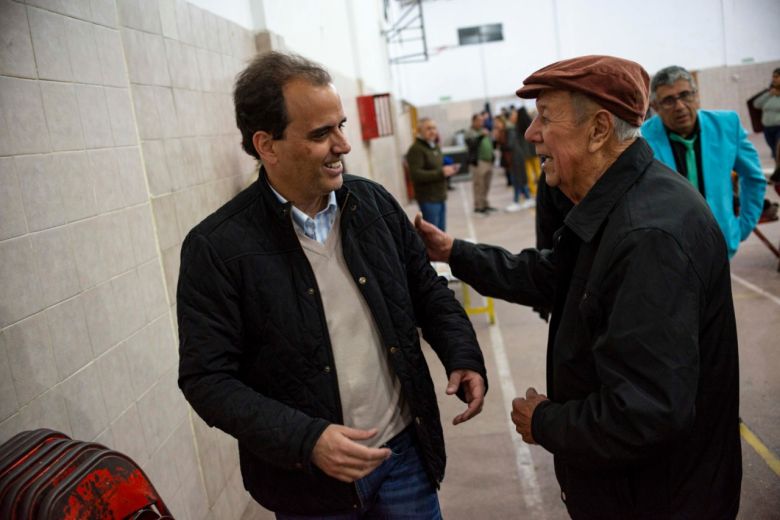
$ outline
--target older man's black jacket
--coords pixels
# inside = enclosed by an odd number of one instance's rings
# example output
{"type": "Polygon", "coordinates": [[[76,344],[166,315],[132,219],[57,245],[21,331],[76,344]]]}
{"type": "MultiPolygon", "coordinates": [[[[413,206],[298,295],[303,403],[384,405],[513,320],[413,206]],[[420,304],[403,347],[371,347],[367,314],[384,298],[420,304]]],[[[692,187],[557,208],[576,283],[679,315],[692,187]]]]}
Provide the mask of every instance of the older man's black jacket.
{"type": "MultiPolygon", "coordinates": [[[[357,502],[355,487],[328,477],[310,462],[311,452],[322,431],[331,423],[343,423],[336,372],[325,316],[315,277],[292,225],[290,204],[281,204],[269,188],[263,170],[260,179],[194,228],[183,243],[177,299],[180,341],[179,384],[190,404],[207,423],[238,438],[243,484],[256,500],[273,511],[302,514],[321,514],[351,511],[357,502]]],[[[337,191],[344,258],[368,305],[414,418],[414,430],[427,472],[435,486],[443,479],[445,464],[444,442],[433,384],[421,350],[417,326],[438,355],[448,374],[455,369],[471,369],[485,376],[484,361],[469,320],[444,281],[430,266],[423,245],[402,209],[382,187],[370,180],[344,175],[344,186],[337,191]]]]}
{"type": "Polygon", "coordinates": [[[537,407],[531,420],[534,439],[554,455],[556,472],[568,510],[574,519],[706,519],[735,518],[740,501],[741,459],[738,419],[738,351],[727,254],[724,239],[704,199],[681,177],[658,162],[646,142],[640,138],[625,151],[566,218],[564,226],[555,235],[553,251],[526,250],[516,255],[495,247],[455,242],[450,261],[454,274],[484,294],[527,305],[553,307],[548,343],[547,372],[549,399],[537,407]]]}

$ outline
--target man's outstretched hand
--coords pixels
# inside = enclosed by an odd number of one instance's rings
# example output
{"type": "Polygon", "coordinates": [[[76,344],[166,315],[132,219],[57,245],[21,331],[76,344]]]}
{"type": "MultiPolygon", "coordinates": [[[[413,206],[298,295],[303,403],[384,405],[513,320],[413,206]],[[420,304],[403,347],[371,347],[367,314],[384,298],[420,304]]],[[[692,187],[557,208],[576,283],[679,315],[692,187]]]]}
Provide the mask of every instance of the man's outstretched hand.
{"type": "Polygon", "coordinates": [[[464,388],[464,397],[467,404],[467,409],[452,420],[454,425],[467,421],[481,412],[484,403],[485,387],[485,382],[481,375],[475,371],[463,369],[453,371],[450,375],[446,392],[447,395],[454,395],[461,386],[464,388]]]}
{"type": "Polygon", "coordinates": [[[451,252],[454,240],[452,236],[442,231],[432,224],[424,220],[419,212],[415,217],[414,222],[415,228],[425,244],[428,255],[431,261],[448,262],[451,252]]]}

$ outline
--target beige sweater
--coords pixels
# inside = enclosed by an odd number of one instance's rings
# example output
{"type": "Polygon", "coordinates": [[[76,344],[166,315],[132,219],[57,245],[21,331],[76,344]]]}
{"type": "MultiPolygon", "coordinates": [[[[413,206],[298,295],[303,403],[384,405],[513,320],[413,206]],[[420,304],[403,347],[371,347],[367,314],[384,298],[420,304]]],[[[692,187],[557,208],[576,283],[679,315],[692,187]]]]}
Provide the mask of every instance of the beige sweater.
{"type": "Polygon", "coordinates": [[[387,351],[383,345],[369,308],[358,287],[359,281],[352,278],[343,256],[338,217],[324,245],[307,237],[297,229],[301,244],[314,271],[323,305],[332,346],[345,426],[363,429],[378,428],[378,435],[361,443],[370,447],[380,446],[402,431],[411,422],[411,415],[401,396],[400,383],[390,367],[387,351]]]}

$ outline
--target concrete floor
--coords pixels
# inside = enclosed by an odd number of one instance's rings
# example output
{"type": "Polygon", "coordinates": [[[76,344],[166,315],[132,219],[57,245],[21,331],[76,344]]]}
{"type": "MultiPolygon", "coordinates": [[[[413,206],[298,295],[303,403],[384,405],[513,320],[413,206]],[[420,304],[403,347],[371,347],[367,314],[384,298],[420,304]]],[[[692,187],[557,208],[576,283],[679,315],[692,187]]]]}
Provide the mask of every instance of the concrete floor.
{"type": "MultiPolygon", "coordinates": [[[[466,423],[453,427],[449,421],[464,408],[457,398],[445,396],[446,378],[439,362],[426,346],[426,351],[439,394],[448,454],[447,473],[439,495],[445,519],[456,520],[526,518],[530,519],[555,520],[569,518],[558,496],[560,491],[552,470],[552,456],[541,448],[523,444],[508,418],[512,398],[525,392],[528,385],[544,392],[545,386],[544,366],[547,325],[529,308],[496,301],[497,323],[490,326],[486,315],[474,315],[472,320],[486,358],[491,386],[482,415],[466,423]]],[[[780,409],[776,404],[780,391],[780,341],[780,274],[777,270],[778,260],[754,235],[742,245],[732,262],[733,290],[738,323],[741,363],[741,415],[745,424],[776,457],[780,454],[780,409]]],[[[515,213],[498,212],[488,217],[475,217],[471,210],[471,183],[463,182],[455,185],[448,202],[448,229],[453,235],[502,246],[514,252],[534,245],[534,209],[515,213]]],[[[780,478],[743,438],[744,471],[740,520],[780,519],[780,478]]],[[[491,205],[502,208],[511,203],[511,189],[507,187],[502,173],[494,176],[490,196],[491,205]]],[[[245,512],[243,520],[262,520],[274,516],[253,502],[245,512]]],[[[761,231],[776,244],[780,241],[780,223],[761,224],[761,231]]],[[[407,210],[410,216],[416,212],[416,205],[408,205],[407,210]]],[[[768,191],[768,197],[778,201],[777,194],[768,191]]],[[[461,289],[454,284],[453,288],[461,298],[461,289]]],[[[482,298],[473,294],[474,304],[482,298]]]]}

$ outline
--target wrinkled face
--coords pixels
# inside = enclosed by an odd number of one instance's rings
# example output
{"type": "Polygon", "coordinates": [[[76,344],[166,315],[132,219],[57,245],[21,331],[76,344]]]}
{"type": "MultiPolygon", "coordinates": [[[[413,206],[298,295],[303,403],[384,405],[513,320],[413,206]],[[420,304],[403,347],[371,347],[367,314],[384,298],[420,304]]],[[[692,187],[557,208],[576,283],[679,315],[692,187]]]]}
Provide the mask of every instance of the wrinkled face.
{"type": "Polygon", "coordinates": [[[659,85],[655,91],[655,99],[652,106],[658,113],[665,126],[674,132],[685,137],[691,134],[695,126],[697,118],[697,111],[700,107],[699,96],[688,80],[678,80],[672,85],[659,85]]]}
{"type": "Polygon", "coordinates": [[[283,93],[289,120],[282,139],[274,140],[275,163],[267,166],[272,183],[282,195],[304,211],[315,206],[322,210],[330,192],[341,187],[343,168],[341,160],[351,149],[343,130],[346,119],[338,93],[333,85],[315,86],[303,80],[293,80],[283,87],[283,93]]]}
{"type": "Polygon", "coordinates": [[[538,112],[525,134],[525,139],[534,144],[549,186],[558,187],[571,199],[576,201],[578,169],[586,164],[588,156],[588,125],[578,123],[569,92],[558,90],[545,90],[540,93],[536,103],[538,112]]]}
{"type": "Polygon", "coordinates": [[[428,120],[423,123],[419,128],[419,132],[421,137],[425,140],[429,142],[435,142],[438,135],[437,125],[432,120],[428,120]]]}

